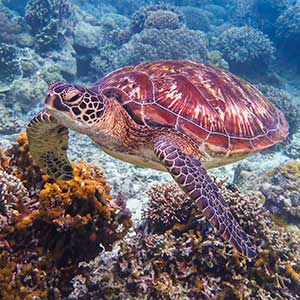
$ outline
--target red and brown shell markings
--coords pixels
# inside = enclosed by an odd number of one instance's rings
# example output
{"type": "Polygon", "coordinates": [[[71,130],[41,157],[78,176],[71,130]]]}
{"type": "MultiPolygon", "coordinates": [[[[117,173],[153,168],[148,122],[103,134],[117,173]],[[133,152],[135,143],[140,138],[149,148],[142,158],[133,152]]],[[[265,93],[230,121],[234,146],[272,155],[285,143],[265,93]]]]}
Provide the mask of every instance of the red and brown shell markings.
{"type": "Polygon", "coordinates": [[[227,153],[251,152],[263,149],[285,139],[288,134],[288,124],[282,113],[275,107],[255,88],[246,82],[227,71],[209,65],[186,61],[160,61],[145,63],[135,66],[126,67],[111,73],[96,83],[95,88],[107,95],[115,96],[136,123],[152,127],[170,127],[186,134],[197,141],[222,150],[227,153]]]}

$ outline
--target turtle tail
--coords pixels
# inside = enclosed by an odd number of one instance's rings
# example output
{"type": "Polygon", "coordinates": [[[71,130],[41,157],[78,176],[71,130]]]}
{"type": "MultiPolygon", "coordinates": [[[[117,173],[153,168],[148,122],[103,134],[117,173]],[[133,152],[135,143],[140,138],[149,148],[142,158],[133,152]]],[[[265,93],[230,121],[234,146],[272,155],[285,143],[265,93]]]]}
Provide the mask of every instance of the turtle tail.
{"type": "Polygon", "coordinates": [[[68,141],[68,129],[58,123],[56,119],[48,112],[44,110],[35,115],[28,125],[26,130],[29,142],[29,148],[34,162],[45,172],[52,178],[56,179],[69,180],[73,178],[73,169],[67,157],[68,141]]]}

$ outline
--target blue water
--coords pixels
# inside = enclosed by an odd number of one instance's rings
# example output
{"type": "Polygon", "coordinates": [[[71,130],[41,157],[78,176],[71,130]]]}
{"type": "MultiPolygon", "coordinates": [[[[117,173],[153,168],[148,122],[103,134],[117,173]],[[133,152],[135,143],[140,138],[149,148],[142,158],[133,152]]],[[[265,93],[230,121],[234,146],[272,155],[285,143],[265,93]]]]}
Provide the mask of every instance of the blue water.
{"type": "MultiPolygon", "coordinates": [[[[120,161],[105,154],[85,136],[72,133],[69,145],[69,157],[74,161],[82,160],[102,167],[115,199],[120,191],[127,200],[127,206],[133,216],[134,224],[125,239],[114,244],[112,253],[104,244],[74,257],[81,249],[78,245],[88,243],[83,237],[95,232],[104,226],[94,220],[89,222],[83,234],[70,234],[62,243],[70,260],[70,274],[66,275],[67,259],[62,264],[48,247],[55,266],[47,268],[38,264],[36,256],[42,261],[46,256],[32,247],[45,247],[36,235],[35,225],[21,233],[26,239],[18,239],[7,226],[14,224],[17,207],[31,199],[35,199],[45,183],[41,178],[33,178],[35,189],[15,170],[18,153],[7,164],[0,162],[0,265],[7,277],[0,273],[0,300],[19,299],[172,299],[300,299],[300,195],[300,55],[300,2],[293,0],[204,0],[161,1],[139,0],[1,0],[0,6],[0,147],[7,149],[26,128],[33,116],[43,109],[50,84],[59,81],[91,87],[102,78],[96,92],[104,97],[114,97],[114,101],[123,104],[122,111],[137,126],[146,125],[161,130],[173,128],[175,123],[170,123],[175,114],[184,114],[184,125],[176,125],[176,129],[193,140],[198,138],[190,119],[200,128],[218,136],[221,129],[213,125],[211,111],[221,118],[226,129],[222,134],[234,138],[233,130],[241,139],[240,153],[265,148],[263,142],[271,147],[242,160],[232,158],[233,165],[226,160],[231,153],[229,144],[224,146],[222,137],[210,142],[214,148],[201,147],[201,157],[197,157],[207,169],[222,166],[209,171],[210,178],[216,178],[220,191],[243,230],[253,237],[251,243],[256,245],[258,253],[255,259],[240,257],[228,242],[228,238],[223,239],[202,216],[203,211],[174,185],[162,185],[168,181],[175,182],[169,174],[120,161]],[[111,72],[126,66],[134,66],[141,63],[167,60],[183,61],[208,64],[214,67],[205,80],[195,80],[183,66],[175,76],[153,78],[168,68],[164,64],[151,75],[145,69],[111,79],[111,72]],[[253,86],[242,95],[235,93],[235,87],[230,82],[214,84],[221,68],[237,76],[237,86],[244,80],[253,86]],[[46,279],[36,279],[31,271],[20,271],[28,261],[40,272],[49,273],[46,279]],[[281,110],[289,126],[289,135],[275,136],[284,127],[273,110],[281,110]],[[156,90],[159,102],[156,107],[149,95],[160,85],[173,91],[156,90]],[[248,142],[249,136],[264,135],[267,130],[273,132],[261,141],[248,142]],[[26,192],[18,194],[12,184],[18,177],[26,192]],[[215,155],[220,149],[228,152],[219,155],[218,162],[206,163],[207,157],[215,155]],[[271,105],[265,110],[258,102],[267,98],[271,105]],[[140,113],[140,102],[146,103],[147,112],[140,113]],[[11,282],[12,292],[7,292],[7,282],[11,282]],[[196,91],[204,98],[200,101],[195,95],[196,91]],[[24,247],[26,255],[22,256],[20,250],[24,247]],[[244,100],[249,104],[241,109],[244,100]],[[160,188],[153,188],[153,184],[160,184],[160,188]],[[153,88],[147,88],[146,79],[153,88]],[[59,281],[54,282],[56,271],[59,281]]],[[[64,99],[73,101],[73,109],[79,99],[87,99],[85,105],[97,96],[82,96],[82,90],[71,90],[52,90],[64,99]]],[[[129,146],[121,145],[110,137],[111,127],[101,141],[90,132],[96,142],[123,154],[129,146]]],[[[122,127],[122,118],[102,121],[107,107],[101,101],[101,111],[97,115],[100,124],[116,123],[122,127]]],[[[202,183],[201,191],[213,207],[217,198],[210,193],[203,177],[197,177],[202,183]]],[[[147,135],[140,144],[148,143],[147,150],[130,150],[132,155],[147,158],[151,138],[147,135]]],[[[48,233],[50,241],[57,232],[73,232],[73,225],[56,228],[58,221],[48,233]]],[[[86,134],[86,127],[72,126],[68,118],[57,123],[86,134]]],[[[183,144],[175,144],[192,155],[193,151],[185,145],[188,140],[183,144]]],[[[70,206],[65,213],[74,216],[76,209],[70,206]]],[[[133,162],[126,152],[123,160],[133,162]]],[[[130,140],[129,145],[133,147],[138,142],[130,140]]],[[[47,137],[50,131],[45,131],[41,138],[47,137]]],[[[96,104],[88,107],[95,110],[96,104]]]]}

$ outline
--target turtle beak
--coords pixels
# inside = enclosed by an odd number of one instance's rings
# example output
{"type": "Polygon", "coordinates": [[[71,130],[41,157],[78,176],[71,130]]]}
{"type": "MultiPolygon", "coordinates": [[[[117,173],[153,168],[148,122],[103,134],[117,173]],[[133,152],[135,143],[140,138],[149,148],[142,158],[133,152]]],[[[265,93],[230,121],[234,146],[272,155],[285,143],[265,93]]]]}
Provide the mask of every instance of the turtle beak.
{"type": "Polygon", "coordinates": [[[44,103],[47,109],[51,111],[51,110],[64,111],[69,111],[69,107],[64,104],[59,96],[60,95],[49,93],[46,98],[44,103]]]}

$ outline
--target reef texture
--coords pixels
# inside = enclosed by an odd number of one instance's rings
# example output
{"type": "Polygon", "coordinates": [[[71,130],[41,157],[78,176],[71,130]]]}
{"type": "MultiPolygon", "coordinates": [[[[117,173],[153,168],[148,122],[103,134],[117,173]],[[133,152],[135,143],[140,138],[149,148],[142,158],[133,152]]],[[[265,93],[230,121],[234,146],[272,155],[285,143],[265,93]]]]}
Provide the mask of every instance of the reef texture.
{"type": "Polygon", "coordinates": [[[81,162],[73,165],[75,173],[74,180],[53,182],[33,164],[28,149],[28,143],[25,135],[20,135],[17,140],[18,144],[12,146],[8,149],[0,152],[0,234],[1,238],[0,247],[0,299],[59,299],[68,289],[68,280],[78,273],[77,266],[78,262],[93,259],[102,251],[112,251],[113,244],[124,237],[131,225],[130,215],[123,197],[119,197],[115,202],[109,194],[110,188],[107,184],[102,172],[99,168],[81,162]]]}
{"type": "MultiPolygon", "coordinates": [[[[236,253],[229,244],[225,243],[212,229],[202,216],[197,215],[197,210],[193,206],[190,218],[177,222],[176,218],[171,218],[173,223],[169,229],[164,230],[160,227],[149,232],[150,225],[154,222],[162,224],[170,224],[170,217],[173,213],[157,214],[157,207],[150,204],[146,213],[147,217],[135,237],[121,243],[119,253],[109,257],[102,256],[92,264],[81,263],[81,274],[73,279],[74,290],[67,299],[84,299],[88,295],[90,300],[103,299],[163,299],[167,300],[216,299],[299,299],[300,285],[299,277],[300,271],[299,236],[281,229],[275,230],[269,213],[262,205],[263,196],[259,194],[243,194],[233,187],[226,188],[221,184],[221,191],[233,212],[247,232],[251,232],[259,247],[258,257],[252,260],[247,260],[236,253]]],[[[150,197],[162,202],[162,207],[170,211],[165,203],[170,200],[178,205],[185,205],[185,195],[180,195],[181,191],[174,186],[172,192],[170,183],[150,190],[150,197]]],[[[183,206],[181,210],[186,211],[183,206]]]]}
{"type": "Polygon", "coordinates": [[[154,4],[143,6],[136,11],[131,18],[130,30],[132,34],[141,32],[145,28],[167,29],[176,29],[182,26],[185,22],[184,16],[177,7],[167,4],[162,3],[158,4],[154,4]]]}
{"type": "Polygon", "coordinates": [[[134,35],[128,43],[124,44],[120,51],[120,58],[119,62],[130,64],[135,64],[146,61],[165,59],[188,59],[196,61],[203,61],[207,60],[208,54],[206,37],[201,31],[194,31],[184,28],[172,30],[170,29],[164,29],[160,30],[156,29],[144,29],[141,33],[134,35]]]}
{"type": "Polygon", "coordinates": [[[290,42],[294,45],[299,45],[300,41],[300,3],[296,3],[295,5],[291,5],[288,9],[284,10],[283,12],[278,18],[276,22],[276,37],[281,40],[285,40],[290,42]]]}
{"type": "Polygon", "coordinates": [[[29,31],[23,18],[17,16],[11,12],[8,8],[3,5],[3,0],[0,4],[0,26],[1,30],[0,35],[0,42],[16,45],[21,46],[19,47],[32,46],[33,44],[33,40],[29,33],[29,31]]]}
{"type": "Polygon", "coordinates": [[[72,29],[74,26],[74,15],[72,7],[68,0],[29,0],[26,6],[25,20],[30,25],[32,33],[35,37],[36,44],[35,45],[37,50],[42,53],[49,51],[51,49],[56,49],[61,47],[67,39],[72,37],[72,29]]]}
{"type": "Polygon", "coordinates": [[[299,105],[297,105],[292,96],[288,92],[283,89],[279,89],[269,85],[258,84],[256,86],[266,97],[269,100],[278,108],[283,112],[289,124],[289,133],[291,138],[299,129],[300,125],[300,110],[299,105]]]}
{"type": "Polygon", "coordinates": [[[276,21],[280,14],[287,9],[291,1],[283,0],[233,0],[230,6],[229,13],[231,21],[235,24],[240,26],[246,24],[262,31],[273,38],[276,27],[276,21]]]}
{"type": "Polygon", "coordinates": [[[216,47],[223,53],[225,59],[229,64],[230,68],[233,72],[244,73],[244,74],[265,72],[274,57],[275,48],[273,46],[269,38],[260,31],[248,26],[241,27],[232,27],[226,30],[221,34],[216,43],[216,47]]]}
{"type": "MultiPolygon", "coordinates": [[[[280,222],[286,223],[290,222],[299,225],[300,223],[300,162],[294,161],[289,161],[286,165],[282,165],[277,168],[272,170],[269,172],[258,177],[253,174],[252,178],[248,178],[247,181],[251,180],[251,188],[245,181],[244,188],[260,190],[264,194],[266,203],[264,205],[282,221],[280,222]]],[[[243,176],[241,176],[241,182],[243,182],[243,176]]]]}
{"type": "Polygon", "coordinates": [[[18,52],[16,47],[4,43],[0,43],[0,71],[1,69],[0,78],[0,92],[9,89],[10,85],[17,79],[21,77],[22,77],[22,71],[20,62],[18,58],[18,52]]]}

